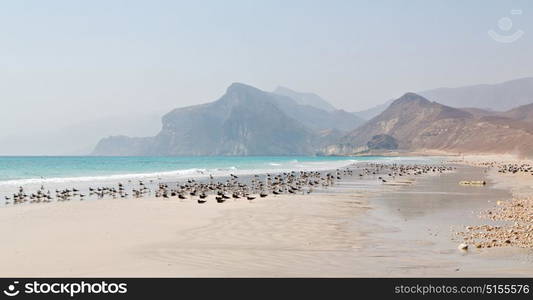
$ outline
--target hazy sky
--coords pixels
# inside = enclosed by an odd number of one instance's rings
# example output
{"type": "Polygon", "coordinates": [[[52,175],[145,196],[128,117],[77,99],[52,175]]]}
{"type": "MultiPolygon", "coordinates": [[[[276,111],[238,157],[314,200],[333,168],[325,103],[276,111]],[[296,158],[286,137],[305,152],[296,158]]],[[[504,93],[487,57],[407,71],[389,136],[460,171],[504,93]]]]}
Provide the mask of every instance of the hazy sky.
{"type": "Polygon", "coordinates": [[[533,1],[424,1],[407,0],[381,1],[292,1],[288,0],[208,1],[72,1],[28,1],[1,1],[0,13],[0,137],[27,132],[61,128],[75,122],[116,115],[134,116],[145,111],[159,113],[176,107],[216,100],[233,81],[244,82],[265,90],[273,90],[278,84],[302,91],[316,92],[336,106],[351,111],[364,109],[398,96],[407,91],[417,91],[446,86],[452,87],[480,83],[493,83],[521,77],[533,76],[533,1]],[[520,29],[526,33],[514,43],[499,43],[490,38],[487,32],[491,29],[507,34],[520,29]],[[503,16],[513,20],[513,27],[505,33],[498,29],[498,22],[503,16]],[[511,15],[511,9],[522,9],[522,15],[511,15]]]}

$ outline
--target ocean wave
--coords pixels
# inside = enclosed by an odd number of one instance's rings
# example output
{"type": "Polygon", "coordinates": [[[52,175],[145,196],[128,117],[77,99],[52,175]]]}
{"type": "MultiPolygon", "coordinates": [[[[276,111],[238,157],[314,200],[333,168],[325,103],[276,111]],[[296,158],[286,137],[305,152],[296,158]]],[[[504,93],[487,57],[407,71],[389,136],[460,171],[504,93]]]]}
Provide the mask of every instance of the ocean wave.
{"type": "Polygon", "coordinates": [[[228,171],[237,170],[237,167],[233,166],[226,168],[219,168],[213,169],[216,171],[228,171]]]}
{"type": "Polygon", "coordinates": [[[357,160],[321,161],[311,161],[307,162],[294,159],[288,164],[284,164],[272,162],[267,165],[271,166],[264,169],[264,165],[257,168],[243,169],[239,169],[235,166],[211,169],[197,168],[167,171],[140,173],[113,174],[105,175],[82,176],[44,178],[29,178],[0,181],[0,186],[9,189],[20,186],[41,185],[50,185],[59,186],[68,184],[72,185],[77,183],[84,184],[95,182],[99,183],[116,182],[131,180],[146,180],[177,181],[189,178],[199,178],[206,177],[211,175],[217,177],[228,176],[230,173],[238,175],[247,175],[273,173],[278,173],[292,171],[297,171],[326,170],[340,168],[361,161],[357,160]]]}
{"type": "Polygon", "coordinates": [[[99,182],[123,180],[140,179],[155,179],[172,176],[205,175],[210,170],[204,169],[195,168],[191,169],[145,173],[132,173],[122,174],[102,175],[90,176],[66,177],[44,178],[33,178],[9,180],[0,182],[0,186],[21,186],[34,184],[65,183],[90,182],[99,182]]]}

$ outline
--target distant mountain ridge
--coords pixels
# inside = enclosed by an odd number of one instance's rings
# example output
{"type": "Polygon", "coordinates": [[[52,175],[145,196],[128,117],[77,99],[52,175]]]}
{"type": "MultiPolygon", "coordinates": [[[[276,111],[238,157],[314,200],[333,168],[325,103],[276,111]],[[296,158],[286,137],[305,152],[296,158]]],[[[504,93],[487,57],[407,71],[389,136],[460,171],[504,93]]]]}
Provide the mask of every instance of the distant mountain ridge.
{"type": "Polygon", "coordinates": [[[312,106],[316,108],[328,111],[333,111],[337,109],[327,101],[317,95],[313,93],[304,93],[295,91],[285,87],[279,86],[274,91],[275,94],[286,96],[292,99],[301,105],[307,105],[312,106]]]}
{"type": "Polygon", "coordinates": [[[522,105],[533,103],[533,77],[527,77],[508,81],[496,84],[485,84],[459,87],[457,88],[441,88],[424,91],[417,93],[427,98],[442,104],[454,107],[469,107],[494,110],[497,111],[506,111],[522,105]]]}
{"type": "MultiPolygon", "coordinates": [[[[475,113],[502,112],[527,104],[533,103],[533,77],[528,77],[508,81],[496,84],[485,84],[465,86],[454,88],[439,88],[418,92],[418,94],[438,103],[449,106],[459,108],[468,108],[467,110],[480,110],[475,113]]],[[[395,100],[393,99],[363,111],[353,112],[354,115],[363,119],[369,120],[386,110],[389,105],[395,100]]]]}
{"type": "Polygon", "coordinates": [[[286,115],[299,121],[312,130],[317,130],[334,129],[342,131],[350,131],[363,124],[365,120],[359,118],[343,110],[336,110],[326,111],[313,106],[299,104],[291,98],[283,96],[272,94],[272,102],[276,104],[286,115]]]}
{"type": "Polygon", "coordinates": [[[357,127],[362,121],[348,113],[335,110],[330,112],[307,105],[301,105],[291,98],[273,93],[266,92],[241,83],[233,83],[221,98],[213,102],[176,109],[166,114],[162,119],[163,127],[157,136],[142,138],[131,138],[124,136],[115,136],[102,139],[94,149],[92,155],[264,155],[282,155],[315,154],[317,149],[342,135],[342,133],[357,127]]]}
{"type": "MultiPolygon", "coordinates": [[[[156,136],[135,138],[125,136],[112,136],[101,140],[94,149],[92,155],[310,155],[349,155],[383,151],[441,151],[455,153],[508,153],[533,156],[533,102],[505,111],[476,107],[474,102],[465,101],[461,103],[465,108],[455,108],[427,98],[417,93],[410,93],[368,111],[376,115],[366,122],[351,113],[327,105],[328,110],[317,107],[328,103],[321,98],[318,102],[300,97],[298,101],[292,97],[311,94],[297,92],[284,88],[279,88],[274,92],[268,92],[240,83],[235,83],[228,87],[223,96],[213,102],[175,109],[162,117],[162,129],[156,136]]],[[[512,84],[523,86],[527,80],[517,80],[512,84]]],[[[517,100],[529,98],[524,95],[517,100]]]]}
{"type": "Polygon", "coordinates": [[[395,100],[393,99],[390,100],[382,104],[380,104],[368,109],[356,112],[352,112],[354,115],[365,120],[369,120],[373,118],[381,113],[388,108],[388,106],[395,100]]]}
{"type": "MultiPolygon", "coordinates": [[[[384,135],[388,137],[388,144],[397,144],[398,149],[408,151],[431,150],[438,150],[459,153],[510,153],[528,156],[533,156],[533,131],[529,124],[533,119],[529,119],[529,114],[521,114],[525,119],[516,119],[505,117],[505,113],[489,116],[476,114],[460,109],[454,108],[431,101],[415,93],[408,93],[395,101],[382,113],[340,139],[340,142],[326,147],[324,153],[331,155],[341,155],[354,154],[377,149],[369,149],[369,142],[375,140],[377,136],[384,135]]],[[[518,111],[525,111],[523,107],[518,111]]],[[[512,115],[512,111],[508,112],[512,115]]]]}
{"type": "Polygon", "coordinates": [[[533,121],[533,103],[529,104],[528,104],[520,106],[506,112],[499,114],[501,116],[517,120],[524,121],[533,121]]]}

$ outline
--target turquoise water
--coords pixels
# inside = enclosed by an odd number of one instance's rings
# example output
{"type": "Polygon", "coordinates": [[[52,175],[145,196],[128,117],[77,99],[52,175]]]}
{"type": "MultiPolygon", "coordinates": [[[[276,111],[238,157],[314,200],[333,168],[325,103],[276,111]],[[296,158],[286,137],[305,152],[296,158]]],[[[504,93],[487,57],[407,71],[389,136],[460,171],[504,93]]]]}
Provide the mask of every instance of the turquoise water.
{"type": "Polygon", "coordinates": [[[304,156],[260,157],[101,157],[87,156],[73,157],[0,157],[0,183],[22,184],[45,180],[57,182],[63,180],[71,181],[78,179],[98,179],[146,176],[195,176],[233,172],[238,173],[251,173],[293,169],[320,169],[344,166],[354,161],[371,160],[380,159],[376,157],[360,157],[356,158],[338,157],[308,157],[304,156]]]}
{"type": "Polygon", "coordinates": [[[19,186],[23,186],[27,191],[34,191],[42,187],[50,190],[76,187],[86,189],[91,186],[133,182],[137,180],[145,180],[151,182],[178,182],[188,179],[206,177],[210,175],[217,177],[231,174],[242,175],[307,170],[329,170],[344,167],[359,162],[395,162],[428,163],[434,159],[428,158],[400,157],[322,157],[300,156],[212,157],[106,157],[84,156],[75,157],[71,156],[61,157],[13,157],[0,157],[0,197],[12,194],[17,191],[19,186]]]}

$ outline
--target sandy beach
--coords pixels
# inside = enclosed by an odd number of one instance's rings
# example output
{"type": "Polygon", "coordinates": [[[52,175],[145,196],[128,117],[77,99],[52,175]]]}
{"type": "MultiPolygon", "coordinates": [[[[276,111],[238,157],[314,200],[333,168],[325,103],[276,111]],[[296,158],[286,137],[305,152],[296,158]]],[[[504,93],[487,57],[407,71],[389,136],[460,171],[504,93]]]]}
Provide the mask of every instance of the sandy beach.
{"type": "Polygon", "coordinates": [[[194,201],[163,200],[153,198],[85,202],[57,203],[48,205],[13,207],[0,210],[0,233],[8,242],[2,246],[0,261],[1,269],[0,276],[243,276],[311,275],[316,270],[314,264],[324,259],[320,264],[335,270],[334,263],[327,260],[339,255],[335,252],[358,246],[358,236],[346,227],[353,223],[353,219],[369,208],[361,196],[353,195],[337,201],[336,195],[325,194],[308,196],[273,196],[269,199],[250,203],[246,200],[232,201],[219,205],[213,201],[200,206],[194,201]]]}
{"type": "Polygon", "coordinates": [[[375,277],[466,276],[533,276],[533,254],[530,249],[508,247],[504,248],[458,250],[455,231],[469,224],[483,224],[478,212],[494,206],[497,201],[511,199],[513,191],[531,183],[525,180],[511,187],[503,178],[478,166],[459,164],[455,172],[414,178],[394,184],[372,184],[367,180],[343,180],[332,189],[308,195],[275,195],[251,201],[232,199],[221,205],[212,200],[200,205],[191,199],[185,200],[155,198],[103,200],[14,206],[0,209],[0,233],[4,240],[0,253],[0,277],[89,277],[94,276],[117,277],[375,277]],[[482,187],[459,186],[458,181],[471,179],[487,180],[487,185],[482,187]]]}

